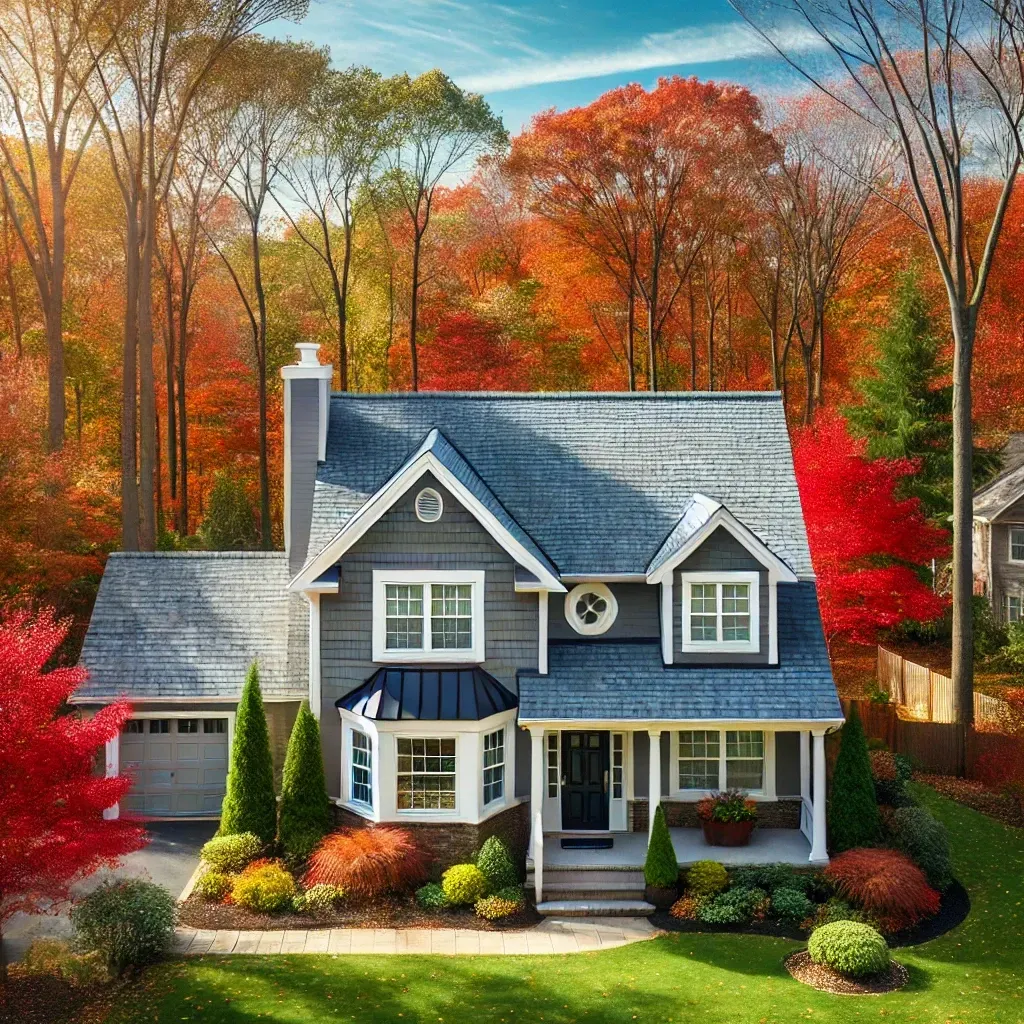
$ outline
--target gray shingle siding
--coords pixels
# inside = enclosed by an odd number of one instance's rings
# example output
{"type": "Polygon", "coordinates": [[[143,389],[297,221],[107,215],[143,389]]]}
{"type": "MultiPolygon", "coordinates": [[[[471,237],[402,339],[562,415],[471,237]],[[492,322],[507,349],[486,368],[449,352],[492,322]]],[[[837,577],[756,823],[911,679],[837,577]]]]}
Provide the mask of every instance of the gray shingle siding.
{"type": "Polygon", "coordinates": [[[294,574],[304,563],[308,548],[313,510],[313,494],[318,462],[319,430],[319,381],[315,379],[294,379],[284,384],[291,389],[290,412],[290,523],[289,568],[294,574]]]}
{"type": "MultiPolygon", "coordinates": [[[[661,588],[644,583],[609,583],[609,587],[616,599],[618,606],[618,613],[614,622],[607,632],[591,639],[595,642],[641,638],[656,639],[660,636],[659,601],[661,588]]],[[[565,613],[565,594],[550,594],[549,603],[549,640],[577,640],[582,638],[567,621],[565,613]]],[[[566,584],[568,590],[572,591],[574,584],[566,584]]]]}

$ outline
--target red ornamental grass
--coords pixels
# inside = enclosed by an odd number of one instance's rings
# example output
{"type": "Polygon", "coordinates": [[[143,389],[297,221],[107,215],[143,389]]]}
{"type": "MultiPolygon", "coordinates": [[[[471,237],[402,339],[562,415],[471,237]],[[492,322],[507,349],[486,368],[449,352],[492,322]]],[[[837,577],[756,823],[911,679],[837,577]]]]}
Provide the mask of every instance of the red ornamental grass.
{"type": "Polygon", "coordinates": [[[426,879],[430,858],[415,842],[407,830],[393,826],[380,825],[371,827],[343,829],[326,837],[313,853],[304,883],[308,887],[316,884],[327,883],[339,886],[356,895],[373,898],[387,892],[412,888],[426,879]]]}
{"type": "Polygon", "coordinates": [[[825,870],[825,875],[836,887],[841,895],[861,907],[888,932],[897,932],[939,912],[940,894],[930,887],[923,872],[904,854],[888,849],[858,848],[837,855],[825,870]]]}

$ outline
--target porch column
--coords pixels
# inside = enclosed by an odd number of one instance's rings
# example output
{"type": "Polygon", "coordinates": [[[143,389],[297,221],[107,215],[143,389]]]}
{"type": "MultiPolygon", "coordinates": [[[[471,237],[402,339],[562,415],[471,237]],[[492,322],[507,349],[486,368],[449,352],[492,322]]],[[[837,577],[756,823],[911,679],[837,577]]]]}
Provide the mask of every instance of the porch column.
{"type": "MultiPolygon", "coordinates": [[[[112,778],[119,776],[119,745],[120,739],[119,735],[106,741],[105,748],[105,777],[112,778]]],[[[115,803],[103,811],[102,815],[105,820],[119,819],[119,804],[115,803]]]]}
{"type": "Polygon", "coordinates": [[[543,897],[543,808],[545,767],[544,748],[544,729],[539,727],[530,727],[531,743],[531,789],[530,812],[531,821],[530,850],[534,865],[535,902],[540,903],[543,897]]]}
{"type": "Polygon", "coordinates": [[[810,804],[811,800],[810,783],[810,732],[803,729],[799,734],[800,795],[802,800],[810,804]]]}
{"type": "Polygon", "coordinates": [[[649,836],[653,827],[656,810],[660,803],[661,795],[661,769],[660,744],[661,730],[649,730],[650,743],[649,758],[649,836]]]}
{"type": "Polygon", "coordinates": [[[828,863],[826,831],[826,770],[824,740],[825,736],[825,729],[813,729],[812,733],[813,739],[813,797],[812,820],[812,841],[809,859],[811,863],[828,863]]]}

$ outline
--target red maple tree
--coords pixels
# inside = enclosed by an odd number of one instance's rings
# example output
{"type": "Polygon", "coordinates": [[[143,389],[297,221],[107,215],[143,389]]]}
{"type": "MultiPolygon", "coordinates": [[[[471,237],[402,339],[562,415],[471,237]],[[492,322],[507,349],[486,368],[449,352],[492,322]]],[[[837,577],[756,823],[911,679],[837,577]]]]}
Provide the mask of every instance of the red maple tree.
{"type": "Polygon", "coordinates": [[[131,820],[104,820],[102,811],[117,803],[131,786],[130,777],[105,778],[95,770],[96,758],[108,740],[116,736],[132,712],[128,702],[118,701],[88,718],[62,712],[69,698],[86,677],[85,669],[67,667],[45,670],[68,632],[69,624],[47,611],[34,616],[19,610],[0,622],[0,934],[6,921],[16,912],[33,913],[53,909],[69,898],[71,886],[99,868],[113,865],[121,856],[143,847],[147,840],[145,831],[131,820]]]}
{"type": "Polygon", "coordinates": [[[917,498],[901,499],[896,495],[900,482],[917,469],[912,459],[866,459],[864,441],[852,438],[841,415],[821,414],[813,426],[795,431],[793,441],[794,462],[827,639],[840,636],[856,643],[874,643],[879,630],[906,620],[929,621],[942,614],[947,602],[922,579],[918,570],[948,553],[948,534],[927,522],[917,498]]]}

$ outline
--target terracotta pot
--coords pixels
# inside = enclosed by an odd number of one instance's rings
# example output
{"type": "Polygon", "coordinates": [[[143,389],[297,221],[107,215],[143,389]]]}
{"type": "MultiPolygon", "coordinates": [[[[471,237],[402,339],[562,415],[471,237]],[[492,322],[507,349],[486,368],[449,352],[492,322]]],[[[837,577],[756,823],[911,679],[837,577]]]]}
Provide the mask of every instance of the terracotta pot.
{"type": "Polygon", "coordinates": [[[644,896],[645,900],[659,910],[667,910],[675,903],[678,898],[678,888],[675,886],[665,887],[645,885],[644,896]]]}
{"type": "Polygon", "coordinates": [[[729,822],[703,821],[702,827],[705,840],[709,845],[729,847],[744,846],[749,844],[751,834],[756,824],[754,820],[749,821],[729,822]]]}

